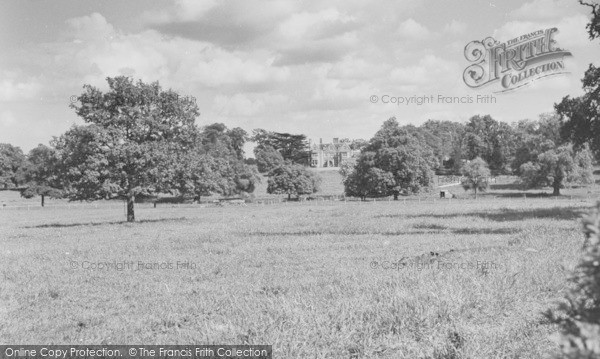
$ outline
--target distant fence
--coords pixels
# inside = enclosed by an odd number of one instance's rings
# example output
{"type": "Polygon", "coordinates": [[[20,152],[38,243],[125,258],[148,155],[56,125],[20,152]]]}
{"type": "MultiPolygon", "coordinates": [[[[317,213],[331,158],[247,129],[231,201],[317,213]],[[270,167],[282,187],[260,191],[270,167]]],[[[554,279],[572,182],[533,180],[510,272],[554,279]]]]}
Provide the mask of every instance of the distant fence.
{"type": "MultiPolygon", "coordinates": [[[[442,185],[453,184],[460,184],[465,178],[464,176],[446,175],[438,175],[437,178],[437,182],[438,186],[442,185]]],[[[497,183],[497,181],[498,177],[490,176],[485,179],[489,183],[497,183]]]]}
{"type": "MultiPolygon", "coordinates": [[[[159,203],[156,207],[153,202],[136,203],[136,209],[195,208],[211,208],[245,206],[262,206],[279,204],[284,205],[303,205],[357,204],[372,204],[386,202],[404,204],[428,203],[432,204],[464,202],[504,201],[509,203],[528,201],[538,199],[544,199],[548,201],[577,202],[591,202],[599,199],[592,195],[584,196],[541,196],[537,194],[527,194],[508,196],[496,196],[484,195],[477,199],[470,195],[451,198],[440,198],[434,194],[427,196],[402,196],[396,201],[392,197],[376,198],[369,198],[363,201],[359,198],[340,195],[333,195],[287,200],[287,198],[265,199],[260,199],[238,203],[215,202],[195,203],[159,203]]],[[[76,203],[46,204],[45,208],[37,204],[11,206],[7,205],[0,206],[0,211],[17,210],[32,211],[36,210],[71,209],[79,210],[98,209],[126,211],[126,202],[78,202],[76,203]]]]}

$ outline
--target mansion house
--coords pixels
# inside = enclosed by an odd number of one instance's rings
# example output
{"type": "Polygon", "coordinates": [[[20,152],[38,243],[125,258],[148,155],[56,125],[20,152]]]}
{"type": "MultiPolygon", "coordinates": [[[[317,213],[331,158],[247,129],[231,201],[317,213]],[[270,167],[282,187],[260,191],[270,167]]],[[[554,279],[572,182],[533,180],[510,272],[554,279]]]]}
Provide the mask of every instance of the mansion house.
{"type": "Polygon", "coordinates": [[[361,152],[352,150],[349,143],[340,143],[338,138],[333,138],[333,143],[323,143],[321,138],[318,143],[309,144],[310,147],[311,159],[310,163],[311,167],[321,168],[328,167],[339,167],[343,160],[350,158],[361,152]]]}

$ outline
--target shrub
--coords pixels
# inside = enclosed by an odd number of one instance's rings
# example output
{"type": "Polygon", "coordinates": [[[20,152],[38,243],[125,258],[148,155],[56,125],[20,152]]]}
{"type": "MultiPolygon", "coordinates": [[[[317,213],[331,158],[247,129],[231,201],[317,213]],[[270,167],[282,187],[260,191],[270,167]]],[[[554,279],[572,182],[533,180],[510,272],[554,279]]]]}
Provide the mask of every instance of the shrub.
{"type": "Polygon", "coordinates": [[[488,186],[487,180],[490,175],[490,171],[487,163],[481,158],[477,157],[469,163],[463,166],[461,171],[464,178],[462,181],[462,185],[465,190],[474,190],[475,194],[476,199],[478,191],[483,191],[487,190],[488,186]]]}
{"type": "Polygon", "coordinates": [[[558,324],[560,331],[557,337],[564,357],[572,359],[595,358],[600,358],[600,200],[594,210],[587,216],[583,218],[583,228],[585,235],[584,254],[582,259],[576,268],[571,278],[572,286],[563,303],[559,305],[557,309],[547,311],[546,315],[552,323],[558,324]]]}

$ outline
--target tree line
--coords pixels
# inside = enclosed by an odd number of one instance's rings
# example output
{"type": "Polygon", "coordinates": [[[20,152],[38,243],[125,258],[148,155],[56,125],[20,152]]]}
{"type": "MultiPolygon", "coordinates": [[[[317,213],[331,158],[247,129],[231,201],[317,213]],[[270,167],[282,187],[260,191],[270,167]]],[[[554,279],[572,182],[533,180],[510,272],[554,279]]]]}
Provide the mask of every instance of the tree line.
{"type": "Polygon", "coordinates": [[[253,191],[259,179],[257,170],[244,162],[243,147],[249,136],[242,128],[228,129],[225,125],[217,123],[200,128],[194,124],[199,111],[194,101],[180,96],[172,90],[163,90],[157,82],[148,84],[125,77],[107,78],[109,90],[104,93],[90,85],[84,85],[84,91],[71,106],[86,124],[73,127],[59,137],[54,137],[50,146],[40,145],[25,156],[20,149],[8,144],[0,144],[0,185],[22,187],[22,196],[29,197],[40,195],[53,197],[65,196],[71,200],[123,199],[127,201],[127,221],[135,221],[134,205],[136,198],[165,193],[196,198],[216,193],[228,196],[253,191]]]}
{"type": "MultiPolygon", "coordinates": [[[[466,124],[456,122],[430,120],[420,126],[409,125],[401,126],[395,117],[387,120],[380,129],[362,150],[359,156],[343,164],[340,172],[344,177],[346,195],[364,198],[393,196],[396,200],[400,194],[414,194],[427,191],[433,186],[434,174],[457,174],[467,177],[463,184],[466,189],[482,190],[487,187],[484,179],[498,175],[518,175],[524,188],[553,187],[553,195],[559,195],[561,188],[568,184],[593,184],[592,166],[594,161],[593,143],[583,141],[573,143],[570,139],[570,132],[566,131],[571,122],[558,112],[551,114],[543,114],[536,120],[522,120],[510,125],[496,120],[488,115],[471,117],[466,124]]],[[[596,151],[596,160],[600,152],[596,151]]]]}
{"type": "MultiPolygon", "coordinates": [[[[463,182],[464,189],[484,190],[487,186],[486,178],[491,175],[508,174],[518,175],[524,188],[551,186],[555,195],[559,195],[561,188],[568,184],[593,184],[592,163],[600,159],[600,69],[591,63],[582,80],[583,95],[576,97],[565,96],[555,104],[553,113],[543,114],[536,120],[523,120],[511,125],[497,121],[488,115],[471,117],[466,124],[431,120],[418,127],[412,125],[400,126],[394,117],[389,119],[361,151],[359,156],[342,165],[340,172],[344,177],[345,194],[362,198],[392,196],[397,199],[400,194],[417,193],[429,190],[432,185],[434,172],[460,174],[466,178],[463,182]]],[[[600,3],[579,0],[579,3],[591,9],[592,15],[587,30],[591,41],[600,37],[600,3]]]]}
{"type": "MultiPolygon", "coordinates": [[[[120,198],[128,201],[128,220],[133,220],[135,198],[165,193],[197,199],[214,194],[228,196],[252,193],[260,180],[259,172],[268,177],[267,193],[294,196],[309,195],[319,190],[320,176],[307,169],[311,154],[306,136],[255,129],[250,136],[241,128],[228,129],[224,124],[217,123],[200,128],[194,124],[199,111],[196,104],[170,90],[164,92],[158,83],[147,84],[124,77],[108,78],[109,90],[105,94],[88,84],[76,104],[70,105],[87,124],[73,127],[51,141],[51,146],[40,145],[25,155],[18,147],[0,143],[0,185],[6,187],[21,187],[23,197],[41,196],[43,206],[45,197],[67,197],[72,200],[90,200],[120,198]],[[254,158],[245,158],[244,147],[247,141],[255,141],[254,158]]],[[[466,189],[485,190],[487,183],[483,180],[491,175],[510,174],[519,176],[525,188],[551,186],[556,196],[566,184],[588,184],[593,181],[592,162],[599,157],[599,144],[579,138],[573,130],[581,127],[578,117],[573,117],[563,111],[564,104],[574,101],[565,97],[552,114],[542,114],[537,120],[522,120],[510,125],[486,115],[475,115],[465,123],[430,120],[419,126],[409,125],[401,126],[395,118],[388,119],[369,141],[341,139],[361,154],[342,163],[341,168],[346,195],[362,198],[394,196],[419,193],[432,188],[434,174],[460,174],[466,177],[464,184],[466,189]]]]}
{"type": "MultiPolygon", "coordinates": [[[[217,123],[200,128],[194,123],[200,112],[194,100],[180,95],[171,90],[164,90],[157,82],[146,83],[122,76],[107,79],[109,88],[105,93],[89,84],[71,107],[86,124],[73,127],[59,137],[54,137],[49,146],[40,145],[25,155],[19,147],[0,143],[0,186],[20,188],[24,197],[41,196],[43,206],[45,197],[66,197],[72,200],[90,200],[120,198],[127,200],[127,221],[135,220],[134,205],[136,198],[164,193],[197,199],[214,194],[226,196],[251,194],[259,182],[261,173],[268,177],[267,193],[297,196],[315,193],[319,189],[320,177],[308,170],[311,154],[306,135],[273,132],[258,128],[250,135],[240,128],[229,129],[223,124],[217,123]],[[243,148],[247,141],[255,141],[254,159],[246,159],[243,148]]],[[[477,190],[485,189],[488,175],[509,174],[518,175],[525,188],[552,186],[554,195],[560,195],[560,189],[569,184],[587,184],[593,182],[592,163],[600,158],[600,69],[591,63],[582,80],[584,95],[577,97],[564,96],[554,107],[554,113],[540,115],[539,119],[519,121],[510,125],[486,115],[475,115],[465,123],[430,120],[420,126],[402,125],[394,118],[388,119],[370,140],[341,140],[355,150],[360,150],[359,155],[343,163],[340,167],[346,195],[364,198],[418,193],[432,189],[434,174],[463,174],[465,188],[477,190]]],[[[598,4],[579,2],[592,8],[592,18],[587,28],[591,40],[598,37],[598,4]]]]}
{"type": "MultiPolygon", "coordinates": [[[[86,124],[74,127],[51,141],[51,146],[40,145],[25,155],[18,147],[0,143],[0,186],[21,188],[23,197],[41,196],[43,206],[45,197],[66,197],[72,200],[91,200],[121,198],[127,200],[127,219],[134,221],[134,199],[164,193],[197,199],[214,194],[226,196],[251,194],[259,182],[261,173],[268,177],[267,193],[294,196],[309,195],[319,190],[320,176],[307,169],[312,154],[305,135],[284,133],[255,129],[251,135],[241,128],[227,128],[224,124],[216,123],[200,128],[194,122],[199,113],[196,103],[170,90],[163,90],[157,82],[148,84],[125,77],[107,78],[109,90],[104,93],[90,85],[84,85],[84,91],[71,106],[86,124]],[[245,159],[244,146],[247,141],[255,141],[254,158],[245,159]]],[[[486,115],[475,115],[465,123],[430,120],[420,126],[400,125],[396,118],[388,119],[369,141],[344,139],[340,142],[360,151],[359,155],[342,163],[341,170],[346,195],[362,198],[415,194],[432,189],[434,174],[461,174],[466,177],[465,188],[483,191],[486,186],[484,179],[490,175],[511,174],[520,176],[523,186],[528,188],[550,186],[556,196],[566,184],[587,184],[593,181],[592,162],[600,157],[600,122],[593,112],[590,93],[599,91],[597,87],[590,88],[590,75],[599,76],[600,72],[588,70],[584,79],[585,96],[574,99],[566,97],[555,106],[555,113],[541,115],[537,120],[522,120],[509,125],[486,115]]]]}
{"type": "Polygon", "coordinates": [[[175,91],[162,89],[158,82],[146,83],[122,76],[107,79],[109,90],[104,92],[90,85],[84,85],[84,91],[71,106],[86,125],[75,125],[63,134],[52,139],[49,146],[40,144],[26,155],[20,148],[9,144],[0,144],[0,187],[20,189],[22,197],[40,196],[42,207],[46,197],[56,198],[65,197],[71,200],[123,199],[127,201],[127,221],[135,221],[135,199],[165,194],[199,200],[203,196],[218,194],[223,196],[246,195],[252,194],[260,181],[259,170],[269,176],[268,193],[298,195],[313,193],[318,190],[319,177],[305,168],[310,156],[304,135],[285,134],[256,129],[251,137],[243,128],[228,128],[221,122],[198,128],[195,123],[200,111],[192,99],[180,96],[175,91]],[[258,162],[245,159],[244,146],[249,139],[260,144],[255,152],[260,153],[264,150],[278,152],[273,161],[265,154],[257,156],[258,162]]]}

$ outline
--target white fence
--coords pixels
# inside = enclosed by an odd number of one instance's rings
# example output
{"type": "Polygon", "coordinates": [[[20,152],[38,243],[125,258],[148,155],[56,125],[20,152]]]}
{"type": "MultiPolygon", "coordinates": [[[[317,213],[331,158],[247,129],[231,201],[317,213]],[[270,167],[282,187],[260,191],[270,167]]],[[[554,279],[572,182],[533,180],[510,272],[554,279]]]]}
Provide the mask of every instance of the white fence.
{"type": "MultiPolygon", "coordinates": [[[[284,205],[297,205],[350,204],[372,204],[385,202],[396,203],[400,205],[421,203],[426,204],[432,204],[464,202],[506,201],[507,203],[529,201],[539,199],[555,202],[588,202],[593,203],[599,199],[592,195],[584,196],[564,196],[556,197],[550,196],[544,197],[525,193],[521,196],[496,196],[484,195],[477,199],[470,196],[455,198],[440,198],[436,196],[420,197],[415,196],[407,197],[401,197],[394,201],[392,197],[378,198],[369,198],[363,201],[358,198],[339,196],[320,197],[310,200],[288,201],[284,199],[263,199],[241,204],[245,206],[262,206],[279,204],[284,205]]],[[[40,204],[16,205],[6,205],[0,206],[0,211],[17,210],[29,211],[40,210],[84,210],[97,209],[126,211],[126,202],[78,202],[74,203],[48,204],[42,208],[40,204]]],[[[136,203],[135,208],[161,209],[170,208],[204,208],[235,207],[240,204],[196,203],[161,203],[156,206],[152,203],[136,203]]]]}

